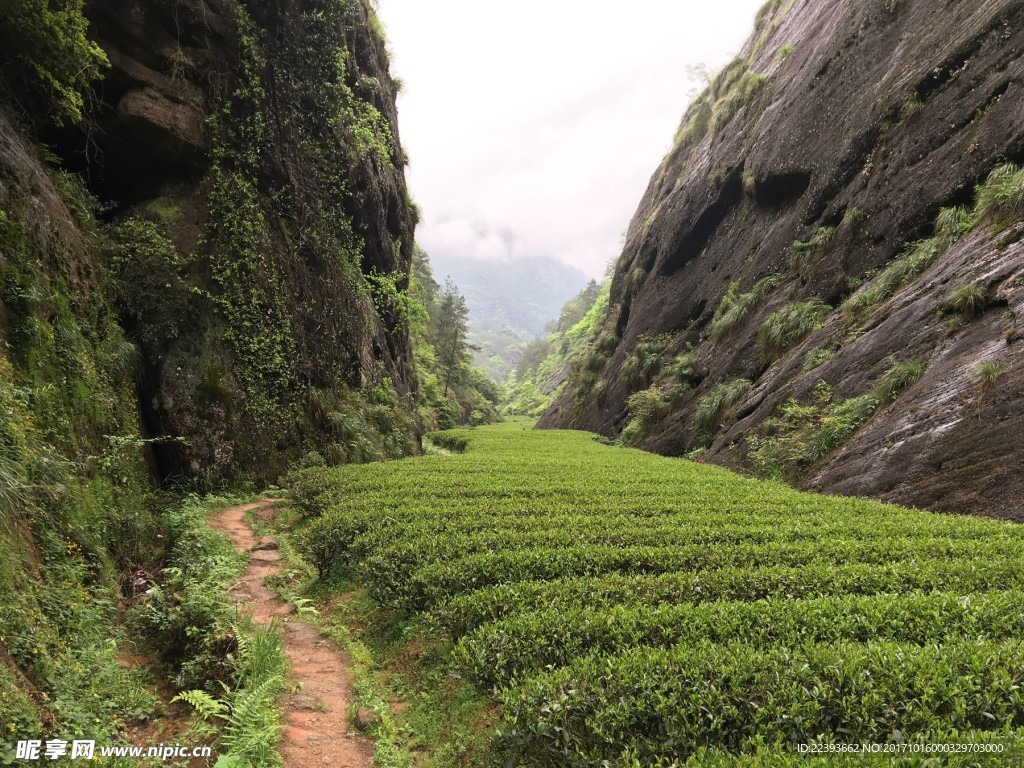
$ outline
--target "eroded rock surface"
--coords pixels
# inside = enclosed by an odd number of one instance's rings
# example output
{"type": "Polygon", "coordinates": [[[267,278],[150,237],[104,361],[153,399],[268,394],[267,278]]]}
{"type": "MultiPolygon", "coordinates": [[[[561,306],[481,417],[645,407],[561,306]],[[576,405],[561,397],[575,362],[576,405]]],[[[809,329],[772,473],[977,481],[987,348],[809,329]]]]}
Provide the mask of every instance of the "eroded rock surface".
{"type": "MultiPolygon", "coordinates": [[[[393,82],[381,29],[368,2],[253,3],[242,0],[193,0],[119,3],[97,0],[86,8],[95,36],[111,63],[91,98],[85,126],[43,127],[44,137],[68,168],[79,172],[105,206],[119,251],[109,258],[112,275],[126,332],[143,354],[140,406],[149,434],[165,438],[153,444],[161,476],[275,476],[306,450],[343,452],[352,432],[338,433],[338,414],[359,410],[359,392],[373,390],[397,416],[412,409],[415,384],[407,326],[388,286],[396,296],[409,277],[416,213],[406,189],[393,82]]],[[[415,426],[406,418],[382,450],[398,456],[416,446],[415,426]]]]}
{"type": "Polygon", "coordinates": [[[595,381],[576,375],[540,425],[583,427],[614,437],[628,423],[627,398],[650,383],[623,374],[641,344],[656,339],[663,345],[662,363],[692,346],[694,362],[689,391],[676,394],[641,442],[645,449],[679,456],[708,443],[707,460],[751,470],[750,439],[767,434],[765,424],[790,398],[808,404],[819,381],[829,384],[836,400],[864,395],[895,362],[921,362],[924,373],[893,402],[884,405],[842,445],[800,472],[797,481],[818,490],[868,495],[939,509],[1017,516],[1024,513],[1024,376],[1020,337],[1024,282],[1021,222],[983,221],[924,270],[860,313],[839,309],[855,291],[868,289],[911,243],[933,235],[941,208],[974,205],[975,188],[997,165],[1024,162],[1024,3],[1017,1],[850,0],[834,3],[794,0],[766,4],[732,74],[712,84],[707,105],[696,103],[685,117],[674,147],[656,172],[629,229],[612,285],[612,309],[601,341],[613,351],[595,381]],[[766,317],[789,303],[815,299],[831,307],[822,327],[776,355],[766,355],[756,336],[766,317]],[[708,328],[731,283],[744,292],[772,273],[782,281],[731,334],[712,339],[708,328]],[[717,385],[743,378],[753,383],[746,395],[723,415],[710,439],[693,427],[696,407],[717,385]],[[951,292],[972,282],[985,286],[987,305],[971,322],[955,323],[946,309],[951,292]],[[805,371],[809,352],[822,347],[834,352],[826,363],[805,371]],[[986,362],[999,367],[996,381],[979,384],[977,368],[986,362]],[[794,241],[809,243],[824,230],[823,244],[794,250],[794,241]]]}

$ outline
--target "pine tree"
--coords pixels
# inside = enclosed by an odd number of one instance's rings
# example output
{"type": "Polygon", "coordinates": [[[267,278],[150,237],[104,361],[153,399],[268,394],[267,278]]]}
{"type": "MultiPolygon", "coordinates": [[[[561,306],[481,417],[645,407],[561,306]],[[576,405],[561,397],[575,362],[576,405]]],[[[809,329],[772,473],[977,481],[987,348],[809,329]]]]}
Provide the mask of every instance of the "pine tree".
{"type": "Polygon", "coordinates": [[[438,295],[434,332],[435,345],[438,351],[438,363],[444,374],[444,387],[443,396],[447,397],[449,388],[453,381],[459,381],[471,362],[471,348],[466,341],[468,330],[468,308],[464,298],[449,275],[438,295]]]}

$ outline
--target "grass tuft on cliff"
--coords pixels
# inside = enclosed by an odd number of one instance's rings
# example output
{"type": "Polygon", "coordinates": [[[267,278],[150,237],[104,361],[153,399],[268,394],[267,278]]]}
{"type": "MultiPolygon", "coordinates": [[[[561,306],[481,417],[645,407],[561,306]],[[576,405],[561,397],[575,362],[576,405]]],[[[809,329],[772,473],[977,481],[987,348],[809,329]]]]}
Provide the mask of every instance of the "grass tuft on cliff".
{"type": "Polygon", "coordinates": [[[757,341],[769,358],[777,357],[790,347],[814,331],[822,327],[825,319],[832,309],[829,305],[817,298],[804,302],[793,302],[768,316],[758,330],[757,341]]]}
{"type": "Polygon", "coordinates": [[[712,339],[719,340],[727,339],[744,325],[749,315],[770,296],[772,292],[782,284],[782,276],[773,274],[758,281],[749,292],[739,293],[740,282],[735,282],[730,285],[717,308],[709,328],[709,334],[712,339]]]}
{"type": "Polygon", "coordinates": [[[752,383],[746,379],[736,379],[729,382],[724,382],[714,387],[698,401],[693,418],[693,427],[696,434],[705,442],[710,441],[718,427],[727,417],[730,412],[752,388],[752,383]]]}
{"type": "Polygon", "coordinates": [[[1006,222],[1024,215],[1024,168],[1014,164],[1004,164],[993,169],[984,182],[977,188],[974,215],[976,221],[980,221],[993,219],[1006,222]]]}

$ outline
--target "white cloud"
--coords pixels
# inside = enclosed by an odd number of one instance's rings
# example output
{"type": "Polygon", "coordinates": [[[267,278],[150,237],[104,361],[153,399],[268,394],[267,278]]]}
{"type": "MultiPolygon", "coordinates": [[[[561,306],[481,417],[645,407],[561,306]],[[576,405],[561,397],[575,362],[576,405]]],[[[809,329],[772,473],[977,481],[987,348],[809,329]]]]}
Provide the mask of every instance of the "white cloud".
{"type": "Polygon", "coordinates": [[[669,146],[694,85],[687,77],[688,66],[705,63],[713,70],[730,60],[749,33],[756,9],[764,0],[720,0],[714,3],[660,0],[635,0],[629,4],[575,0],[519,0],[499,3],[476,0],[379,0],[379,13],[389,35],[393,72],[406,83],[398,103],[402,141],[411,158],[407,177],[424,217],[416,237],[428,252],[442,249],[453,256],[491,258],[536,254],[554,256],[598,277],[619,251],[622,235],[656,167],[669,146]]]}

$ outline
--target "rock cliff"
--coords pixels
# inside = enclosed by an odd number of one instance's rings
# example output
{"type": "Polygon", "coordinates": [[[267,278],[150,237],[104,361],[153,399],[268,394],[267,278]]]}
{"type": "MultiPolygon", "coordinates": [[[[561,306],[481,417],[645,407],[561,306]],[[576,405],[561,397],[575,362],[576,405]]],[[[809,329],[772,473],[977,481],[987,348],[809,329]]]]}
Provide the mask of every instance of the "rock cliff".
{"type": "Polygon", "coordinates": [[[758,15],[755,31],[738,58],[715,78],[687,112],[669,154],[653,177],[632,223],[614,275],[608,320],[541,427],[584,427],[660,453],[701,455],[704,460],[786,479],[817,490],[865,495],[938,509],[1024,517],[1024,365],[1020,335],[1024,298],[1024,39],[1024,3],[1014,0],[847,0],[827,4],[806,0],[771,0],[758,15]]]}
{"type": "Polygon", "coordinates": [[[66,168],[79,173],[104,206],[102,251],[106,280],[128,337],[140,347],[144,364],[139,386],[141,411],[149,435],[167,438],[154,444],[163,477],[274,476],[305,451],[314,450],[336,461],[404,454],[415,448],[415,426],[403,414],[416,389],[407,328],[398,294],[407,286],[416,216],[406,190],[395,106],[397,83],[390,77],[383,33],[369,3],[327,0],[265,4],[222,0],[111,3],[99,0],[86,7],[90,31],[109,63],[84,102],[84,122],[35,120],[35,132],[66,168]]]}

